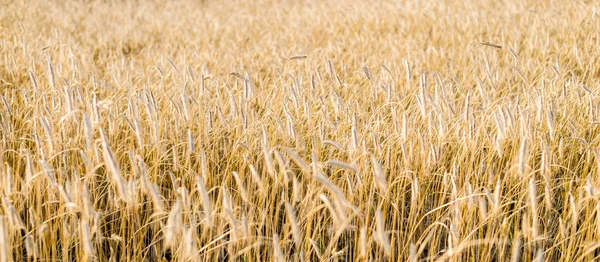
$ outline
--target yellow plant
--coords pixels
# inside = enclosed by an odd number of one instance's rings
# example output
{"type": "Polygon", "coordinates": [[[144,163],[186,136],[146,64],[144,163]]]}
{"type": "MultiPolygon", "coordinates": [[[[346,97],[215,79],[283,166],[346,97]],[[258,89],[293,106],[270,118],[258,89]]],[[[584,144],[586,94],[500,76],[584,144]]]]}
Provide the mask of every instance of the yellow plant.
{"type": "Polygon", "coordinates": [[[600,4],[593,1],[502,1],[481,0],[417,1],[294,1],[290,0],[174,1],[91,0],[87,1],[0,1],[0,261],[332,261],[593,261],[600,257],[600,150],[600,36],[600,4]]]}

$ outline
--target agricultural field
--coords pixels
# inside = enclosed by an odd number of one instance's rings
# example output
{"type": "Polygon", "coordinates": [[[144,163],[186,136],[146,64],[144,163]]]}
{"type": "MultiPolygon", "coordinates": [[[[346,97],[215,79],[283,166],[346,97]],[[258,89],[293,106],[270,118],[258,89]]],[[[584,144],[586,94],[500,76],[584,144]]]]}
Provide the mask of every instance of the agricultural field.
{"type": "Polygon", "coordinates": [[[600,259],[600,3],[595,1],[515,0],[382,1],[364,0],[317,1],[313,0],[149,1],[122,0],[26,1],[0,0],[0,262],[11,261],[591,261],[600,259]]]}

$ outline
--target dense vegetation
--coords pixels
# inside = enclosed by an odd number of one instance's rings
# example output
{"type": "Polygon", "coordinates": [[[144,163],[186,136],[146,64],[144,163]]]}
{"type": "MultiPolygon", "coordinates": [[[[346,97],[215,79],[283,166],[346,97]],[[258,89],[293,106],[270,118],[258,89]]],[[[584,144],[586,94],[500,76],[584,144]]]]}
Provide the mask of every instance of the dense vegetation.
{"type": "Polygon", "coordinates": [[[0,0],[0,261],[219,261],[536,261],[591,261],[600,257],[600,85],[600,4],[590,1],[504,1],[480,0],[418,1],[293,1],[289,0],[225,1],[20,1],[0,0]]]}

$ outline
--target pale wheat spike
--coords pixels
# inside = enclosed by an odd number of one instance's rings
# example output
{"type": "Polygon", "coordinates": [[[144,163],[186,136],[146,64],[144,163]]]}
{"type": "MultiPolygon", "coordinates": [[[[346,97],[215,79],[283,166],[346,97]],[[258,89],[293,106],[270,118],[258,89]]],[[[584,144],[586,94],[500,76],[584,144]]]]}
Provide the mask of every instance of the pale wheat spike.
{"type": "Polygon", "coordinates": [[[477,197],[478,201],[478,205],[480,213],[480,217],[485,220],[486,219],[488,219],[488,205],[487,201],[485,197],[477,197]]]}
{"type": "Polygon", "coordinates": [[[593,150],[596,160],[596,168],[599,175],[600,173],[600,150],[598,148],[594,148],[594,150],[593,150]]]}
{"type": "Polygon", "coordinates": [[[568,194],[569,198],[569,202],[571,215],[571,224],[570,233],[571,235],[575,235],[577,231],[578,226],[580,208],[574,196],[573,196],[570,191],[568,194]]]}
{"type": "Polygon", "coordinates": [[[452,259],[455,254],[455,248],[456,244],[451,234],[448,234],[446,242],[447,244],[447,250],[445,254],[444,255],[445,257],[449,257],[452,261],[452,259]]]}
{"type": "Polygon", "coordinates": [[[496,184],[496,186],[494,190],[494,212],[499,211],[501,206],[502,196],[502,181],[500,180],[498,180],[496,184]]]}
{"type": "Polygon", "coordinates": [[[336,75],[334,71],[335,71],[333,64],[330,59],[327,60],[328,64],[326,65],[328,65],[328,69],[330,74],[330,78],[333,79],[334,79],[336,75]]]}
{"type": "Polygon", "coordinates": [[[324,145],[329,145],[334,147],[340,150],[344,149],[343,148],[343,146],[333,141],[329,140],[323,140],[322,143],[324,145]]]}
{"type": "Polygon", "coordinates": [[[589,174],[586,180],[586,184],[584,187],[589,197],[593,197],[597,194],[597,190],[595,187],[592,176],[593,175],[589,174]]]}
{"type": "Polygon", "coordinates": [[[1,97],[3,104],[4,102],[4,105],[8,112],[8,115],[11,116],[13,115],[13,111],[11,106],[8,101],[7,101],[5,96],[0,95],[0,99],[1,97]]]}
{"type": "MultiPolygon", "coordinates": [[[[25,154],[26,156],[25,176],[25,192],[29,192],[29,189],[32,184],[35,177],[34,165],[31,154],[28,149],[25,154]]],[[[2,171],[0,167],[0,172],[2,171]]]]}
{"type": "Polygon", "coordinates": [[[67,105],[67,114],[73,112],[74,110],[74,108],[72,94],[68,86],[64,86],[63,90],[65,98],[67,105]]]}
{"type": "Polygon", "coordinates": [[[359,142],[358,129],[355,121],[353,121],[351,129],[351,149],[354,150],[358,150],[359,144],[359,142]]]}
{"type": "Polygon", "coordinates": [[[54,137],[50,123],[47,117],[41,117],[40,120],[41,123],[46,135],[47,144],[49,145],[49,152],[48,152],[51,156],[54,152],[54,137]]]}
{"type": "Polygon", "coordinates": [[[536,250],[535,254],[536,254],[535,262],[543,262],[547,260],[545,260],[544,249],[542,247],[538,247],[536,250]]]}
{"type": "Polygon", "coordinates": [[[246,99],[250,99],[254,94],[254,83],[250,75],[251,74],[246,74],[246,76],[244,82],[244,98],[246,99]]]}
{"type": "Polygon", "coordinates": [[[7,163],[4,163],[5,167],[5,174],[0,181],[1,182],[3,186],[2,190],[0,190],[0,192],[3,196],[6,195],[12,195],[15,187],[14,184],[14,176],[13,169],[11,165],[7,163]]]}
{"type": "Polygon", "coordinates": [[[187,131],[188,149],[188,156],[194,153],[195,151],[194,141],[194,137],[192,132],[189,128],[187,131]]]}
{"type": "Polygon", "coordinates": [[[23,223],[17,210],[11,201],[6,198],[6,196],[2,195],[1,197],[4,213],[7,217],[10,225],[13,230],[22,230],[26,229],[25,224],[23,223]]]}
{"type": "Polygon", "coordinates": [[[249,165],[250,170],[252,177],[252,178],[257,186],[259,191],[261,192],[265,191],[264,190],[263,182],[261,176],[254,166],[253,165],[249,165]]]}
{"type": "Polygon", "coordinates": [[[514,239],[515,239],[512,244],[511,259],[510,261],[513,262],[518,262],[520,261],[521,253],[521,244],[522,240],[521,238],[521,234],[518,230],[514,239]]]}
{"type": "Polygon", "coordinates": [[[224,211],[225,218],[228,220],[229,226],[231,229],[231,239],[235,240],[238,239],[239,235],[238,224],[238,220],[234,212],[234,203],[228,190],[225,186],[220,187],[220,188],[222,199],[222,208],[224,211]]]}
{"type": "Polygon", "coordinates": [[[341,225],[345,217],[341,214],[338,211],[331,202],[328,197],[324,194],[319,194],[319,197],[323,202],[329,211],[330,214],[334,225],[337,228],[341,225]]]}
{"type": "Polygon", "coordinates": [[[71,199],[70,194],[68,194],[62,185],[58,185],[58,189],[60,194],[64,200],[65,204],[67,205],[74,204],[72,198],[71,199]]]}
{"type": "Polygon", "coordinates": [[[92,123],[95,125],[100,122],[101,122],[100,109],[99,111],[98,98],[97,96],[94,92],[92,99],[92,123]]]}
{"type": "Polygon", "coordinates": [[[7,262],[12,261],[13,258],[12,258],[10,250],[11,244],[9,241],[9,229],[6,224],[6,220],[5,217],[0,215],[0,262],[7,262]]]}
{"type": "Polygon", "coordinates": [[[197,237],[196,235],[196,231],[194,227],[184,227],[183,230],[183,240],[182,247],[183,245],[182,251],[183,255],[189,260],[187,261],[199,261],[199,259],[197,255],[198,253],[197,245],[196,241],[197,237]]]}
{"type": "Polygon", "coordinates": [[[258,190],[262,192],[264,189],[263,182],[260,174],[253,165],[249,165],[251,175],[252,179],[258,188],[258,190]]]}
{"type": "Polygon", "coordinates": [[[595,226],[596,234],[600,234],[600,203],[596,203],[595,209],[596,217],[596,224],[595,226]]]}
{"type": "MultiPolygon", "coordinates": [[[[230,109],[231,116],[233,119],[237,119],[238,115],[238,106],[235,100],[235,97],[230,89],[227,89],[229,95],[230,109]]],[[[243,80],[243,77],[242,78],[243,80]]]]}
{"type": "Polygon", "coordinates": [[[235,172],[232,172],[240,193],[240,195],[245,202],[250,203],[251,203],[249,197],[248,192],[245,187],[238,173],[238,172],[233,171],[235,172]]]}
{"type": "Polygon", "coordinates": [[[518,162],[518,173],[521,175],[525,174],[527,170],[528,166],[529,151],[528,144],[528,140],[526,136],[525,136],[521,138],[521,143],[519,151],[518,162]]]}
{"type": "Polygon", "coordinates": [[[39,249],[38,247],[31,236],[31,234],[27,234],[24,238],[25,246],[26,251],[28,256],[34,258],[34,261],[39,255],[39,249]]]}
{"type": "Polygon", "coordinates": [[[411,205],[416,205],[418,202],[420,194],[419,179],[417,176],[413,177],[411,185],[411,205]]]}
{"type": "Polygon", "coordinates": [[[81,192],[82,212],[82,218],[85,220],[91,221],[96,213],[94,209],[93,204],[90,198],[90,194],[88,186],[84,183],[81,183],[80,188],[81,186],[81,192]]]}
{"type": "Polygon", "coordinates": [[[37,94],[41,94],[41,91],[39,87],[36,79],[32,70],[28,70],[30,78],[31,81],[37,94]]]}
{"type": "Polygon", "coordinates": [[[288,58],[287,60],[292,60],[303,59],[308,57],[307,55],[297,54],[299,55],[294,55],[288,58]]]}
{"type": "Polygon", "coordinates": [[[274,160],[273,159],[269,145],[268,133],[267,129],[263,125],[262,130],[262,151],[265,158],[265,163],[267,168],[267,172],[272,176],[275,176],[274,160]]]}
{"type": "Polygon", "coordinates": [[[539,236],[538,220],[538,209],[537,192],[537,188],[536,184],[535,177],[532,176],[529,181],[529,195],[531,207],[532,221],[532,233],[535,240],[537,240],[539,236]]]}
{"type": "Polygon", "coordinates": [[[201,150],[200,152],[201,164],[201,174],[203,179],[208,179],[209,175],[209,163],[206,154],[204,150],[201,150]]]}
{"type": "Polygon", "coordinates": [[[364,66],[363,69],[364,72],[366,77],[367,77],[368,80],[372,80],[372,75],[371,71],[368,66],[364,66]]]}
{"type": "Polygon", "coordinates": [[[403,113],[402,120],[402,131],[401,136],[403,141],[409,140],[408,139],[408,125],[407,114],[405,113],[403,113]]]}
{"type": "Polygon", "coordinates": [[[180,72],[179,71],[172,60],[169,58],[167,58],[167,60],[169,63],[173,68],[178,75],[180,75],[180,72]]]}
{"type": "Polygon", "coordinates": [[[334,194],[336,202],[339,206],[339,211],[342,218],[346,218],[346,213],[344,208],[347,207],[353,208],[352,204],[347,200],[343,192],[325,176],[321,174],[315,174],[313,177],[324,185],[331,190],[334,194]]]}
{"type": "Polygon", "coordinates": [[[501,159],[503,156],[503,152],[502,145],[503,139],[499,136],[495,139],[494,144],[495,148],[498,155],[501,159]]]}
{"type": "Polygon", "coordinates": [[[235,72],[230,72],[230,75],[235,76],[240,79],[243,80],[244,80],[244,79],[243,75],[239,73],[234,71],[235,72]]]}
{"type": "Polygon", "coordinates": [[[409,262],[417,262],[417,250],[415,245],[412,241],[409,245],[409,262]]]}
{"type": "Polygon", "coordinates": [[[130,204],[136,203],[136,198],[137,196],[136,191],[137,193],[136,186],[136,181],[133,180],[135,179],[128,179],[125,185],[127,189],[126,188],[127,195],[129,198],[125,201],[130,204]]]}
{"type": "Polygon", "coordinates": [[[196,82],[196,78],[192,68],[190,68],[192,67],[188,65],[187,68],[188,73],[192,81],[192,82],[196,82]]]}
{"type": "Polygon", "coordinates": [[[94,256],[93,246],[91,234],[89,224],[86,220],[82,220],[80,221],[80,225],[81,239],[84,253],[87,258],[90,259],[94,256]]]}
{"type": "Polygon", "coordinates": [[[283,253],[280,247],[280,242],[278,234],[275,233],[273,236],[273,244],[272,242],[274,253],[274,257],[276,261],[281,262],[285,262],[286,260],[286,258],[283,253]]]}
{"type": "Polygon", "coordinates": [[[373,154],[370,154],[371,158],[371,162],[373,166],[374,180],[375,186],[379,189],[381,193],[385,195],[385,191],[386,193],[388,189],[387,179],[385,175],[382,167],[373,154]]]}
{"type": "Polygon", "coordinates": [[[557,236],[564,239],[565,238],[567,238],[567,234],[568,234],[566,227],[566,224],[563,218],[559,218],[559,221],[558,232],[557,236]]]}
{"type": "Polygon", "coordinates": [[[51,83],[53,88],[56,89],[56,82],[55,73],[53,67],[53,65],[51,61],[48,61],[49,75],[50,81],[51,83]]]}
{"type": "Polygon", "coordinates": [[[177,192],[182,204],[182,212],[186,212],[190,211],[188,209],[190,201],[189,200],[189,194],[187,189],[183,183],[182,182],[182,186],[178,187],[176,191],[177,192]]]}
{"type": "Polygon", "coordinates": [[[50,183],[50,185],[55,186],[57,186],[58,185],[56,177],[54,168],[49,164],[47,160],[40,160],[41,165],[43,166],[44,172],[50,183]]]}
{"type": "Polygon", "coordinates": [[[182,225],[182,214],[181,201],[178,199],[173,206],[169,214],[166,227],[164,228],[165,242],[165,247],[169,248],[170,247],[176,247],[175,245],[177,241],[177,237],[182,225]]]}
{"type": "Polygon", "coordinates": [[[321,172],[321,163],[319,163],[319,156],[316,155],[318,154],[314,152],[313,151],[311,155],[312,159],[312,163],[310,163],[310,167],[312,167],[312,172],[313,174],[317,174],[321,172]]]}
{"type": "Polygon", "coordinates": [[[204,213],[204,217],[206,222],[208,225],[212,225],[212,206],[211,201],[207,192],[205,184],[203,178],[200,176],[196,176],[196,179],[197,187],[200,193],[202,200],[202,204],[204,213]]]}
{"type": "Polygon", "coordinates": [[[466,122],[469,123],[469,118],[471,114],[471,100],[470,102],[471,98],[470,92],[467,92],[466,99],[465,97],[464,113],[463,117],[466,122]]]}
{"type": "Polygon", "coordinates": [[[555,124],[554,115],[552,111],[552,108],[550,108],[547,113],[546,121],[549,130],[548,131],[550,138],[551,141],[554,141],[556,130],[555,124]]]}
{"type": "MultiPolygon", "coordinates": [[[[286,182],[287,184],[289,176],[288,178],[289,163],[291,161],[286,161],[281,153],[277,150],[273,149],[273,153],[274,155],[280,170],[280,173],[283,173],[283,177],[285,184],[286,182]]],[[[276,180],[280,181],[281,179],[281,177],[277,177],[276,180]]]]}
{"type": "Polygon", "coordinates": [[[395,81],[394,76],[390,69],[384,64],[383,65],[382,63],[381,68],[385,69],[383,70],[388,73],[389,77],[392,82],[392,84],[394,84],[395,86],[395,81]]]}
{"type": "Polygon", "coordinates": [[[285,201],[285,206],[290,223],[291,229],[294,242],[297,248],[301,248],[302,244],[302,238],[301,234],[297,220],[296,215],[292,206],[289,202],[285,201]]]}
{"type": "Polygon", "coordinates": [[[149,180],[146,174],[142,173],[142,180],[144,188],[147,194],[149,195],[152,202],[155,210],[158,212],[163,212],[164,210],[162,198],[160,196],[157,189],[156,185],[149,180]]]}
{"type": "Polygon", "coordinates": [[[311,171],[308,165],[305,160],[300,157],[296,152],[289,148],[285,147],[284,149],[290,156],[299,167],[307,174],[311,174],[311,171]]]}
{"type": "Polygon", "coordinates": [[[383,214],[381,210],[377,210],[376,215],[376,228],[374,233],[374,237],[376,241],[383,249],[386,256],[389,257],[391,256],[392,252],[391,244],[388,236],[385,229],[385,222],[383,216],[383,214]]]}
{"type": "Polygon", "coordinates": [[[370,251],[368,243],[368,231],[367,227],[362,226],[360,229],[358,244],[359,253],[357,258],[366,260],[368,257],[368,252],[370,251]]]}
{"type": "Polygon", "coordinates": [[[295,176],[293,176],[292,179],[293,186],[292,195],[292,201],[295,203],[301,202],[303,197],[304,197],[303,194],[302,185],[298,178],[295,176]]]}
{"type": "Polygon", "coordinates": [[[108,139],[105,134],[103,129],[100,129],[101,140],[103,151],[102,149],[104,164],[109,171],[112,175],[113,183],[116,186],[120,199],[128,203],[132,200],[129,195],[125,181],[121,174],[117,161],[115,159],[114,154],[108,143],[108,139]]]}
{"type": "Polygon", "coordinates": [[[411,82],[412,77],[412,73],[410,63],[406,60],[404,60],[404,62],[406,73],[406,81],[408,84],[409,87],[411,82]]]}
{"type": "Polygon", "coordinates": [[[85,134],[86,142],[85,147],[86,151],[91,151],[93,146],[93,132],[92,123],[87,113],[84,112],[83,117],[84,130],[85,134]]]}
{"type": "Polygon", "coordinates": [[[338,167],[344,169],[346,169],[353,172],[358,172],[358,169],[354,166],[348,163],[342,162],[344,161],[333,160],[329,160],[327,163],[328,165],[338,167]]]}
{"type": "Polygon", "coordinates": [[[425,72],[422,76],[421,74],[420,83],[420,91],[418,97],[418,103],[422,118],[426,118],[427,116],[427,96],[426,92],[427,84],[427,75],[425,72]]]}
{"type": "MultiPolygon", "coordinates": [[[[176,171],[180,171],[181,169],[181,165],[177,148],[174,144],[171,148],[171,153],[173,160],[173,170],[176,171]]],[[[189,157],[192,155],[188,154],[188,163],[189,161],[189,157]]]]}

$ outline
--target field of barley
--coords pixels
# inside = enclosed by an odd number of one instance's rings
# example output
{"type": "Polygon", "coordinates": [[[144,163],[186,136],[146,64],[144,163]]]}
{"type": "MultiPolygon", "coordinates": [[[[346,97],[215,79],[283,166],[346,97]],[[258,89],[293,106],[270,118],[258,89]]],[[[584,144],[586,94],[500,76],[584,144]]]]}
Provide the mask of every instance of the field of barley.
{"type": "Polygon", "coordinates": [[[590,261],[600,259],[600,3],[595,1],[515,0],[382,1],[370,0],[268,0],[194,1],[124,0],[24,1],[0,0],[0,261],[535,261],[590,261]]]}

